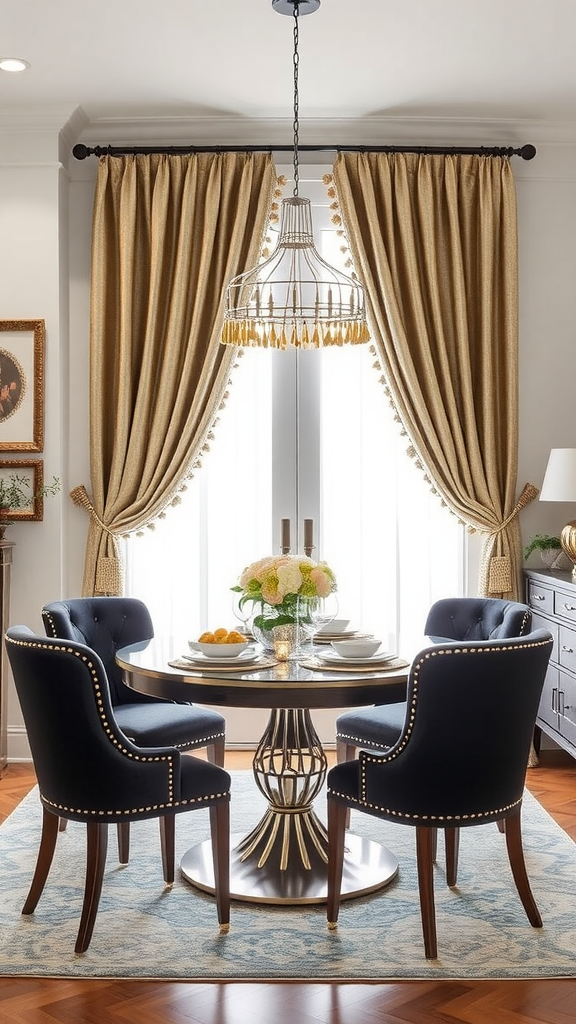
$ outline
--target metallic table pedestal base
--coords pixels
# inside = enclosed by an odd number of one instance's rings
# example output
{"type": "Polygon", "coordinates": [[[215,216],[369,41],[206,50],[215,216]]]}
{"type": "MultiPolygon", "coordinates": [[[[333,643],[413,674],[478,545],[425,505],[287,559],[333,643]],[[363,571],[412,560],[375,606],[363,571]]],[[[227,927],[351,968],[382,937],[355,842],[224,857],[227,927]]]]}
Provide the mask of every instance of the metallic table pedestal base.
{"type": "MultiPolygon", "coordinates": [[[[248,835],[232,835],[231,840],[231,896],[238,900],[276,904],[301,904],[327,902],[328,837],[326,827],[313,810],[313,801],[322,792],[327,770],[327,759],[307,709],[274,709],[254,756],[253,769],[256,788],[267,798],[268,806],[262,818],[248,835]]],[[[347,834],[341,894],[343,899],[364,895],[388,884],[398,871],[398,861],[385,847],[352,834],[347,834]]],[[[194,885],[207,891],[214,891],[211,843],[207,841],[189,850],[181,861],[181,873],[194,885]]]]}
{"type": "MultiPolygon", "coordinates": [[[[280,870],[277,859],[271,855],[260,868],[255,857],[242,860],[242,850],[238,849],[246,838],[238,833],[231,836],[231,897],[237,900],[273,904],[302,904],[325,903],[327,898],[327,867],[323,858],[310,852],[310,868],[306,869],[294,858],[284,870],[280,870]]],[[[342,884],[342,899],[357,897],[386,886],[398,873],[398,861],[389,850],[377,843],[352,834],[347,834],[342,884]]],[[[188,850],[180,864],[182,874],[191,884],[205,891],[214,892],[214,881],[211,842],[208,840],[188,850]]]]}

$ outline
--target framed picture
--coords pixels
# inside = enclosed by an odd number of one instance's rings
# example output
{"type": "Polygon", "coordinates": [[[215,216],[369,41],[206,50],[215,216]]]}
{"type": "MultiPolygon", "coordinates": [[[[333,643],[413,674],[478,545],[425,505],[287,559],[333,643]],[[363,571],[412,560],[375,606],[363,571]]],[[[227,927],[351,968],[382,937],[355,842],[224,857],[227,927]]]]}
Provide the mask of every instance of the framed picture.
{"type": "Polygon", "coordinates": [[[0,325],[0,451],[26,451],[41,452],[43,448],[44,406],[44,359],[45,325],[44,320],[23,320],[11,321],[1,320],[0,325]]]}
{"type": "Polygon", "coordinates": [[[43,517],[44,494],[43,485],[43,462],[39,460],[0,460],[0,505],[2,509],[2,522],[33,521],[42,521],[43,517]]]}

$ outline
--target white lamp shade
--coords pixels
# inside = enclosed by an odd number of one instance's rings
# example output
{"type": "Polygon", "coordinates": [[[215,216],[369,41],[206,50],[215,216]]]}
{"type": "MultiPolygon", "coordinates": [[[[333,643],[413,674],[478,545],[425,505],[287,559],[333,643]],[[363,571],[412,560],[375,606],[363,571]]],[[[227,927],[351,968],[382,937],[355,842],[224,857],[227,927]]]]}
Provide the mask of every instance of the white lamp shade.
{"type": "Polygon", "coordinates": [[[551,450],[540,494],[540,501],[576,502],[576,448],[558,448],[551,450]]]}

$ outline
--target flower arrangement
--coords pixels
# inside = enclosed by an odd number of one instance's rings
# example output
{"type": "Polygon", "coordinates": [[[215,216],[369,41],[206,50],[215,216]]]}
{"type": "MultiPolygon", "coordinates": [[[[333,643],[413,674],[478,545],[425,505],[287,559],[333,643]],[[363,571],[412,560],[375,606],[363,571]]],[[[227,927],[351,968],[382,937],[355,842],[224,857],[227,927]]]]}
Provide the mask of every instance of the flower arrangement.
{"type": "Polygon", "coordinates": [[[246,567],[233,591],[242,595],[238,603],[240,609],[249,603],[260,610],[252,620],[252,629],[267,633],[280,626],[312,624],[314,612],[323,600],[337,589],[335,574],[327,564],[302,556],[280,555],[262,558],[246,567]]]}
{"type": "Polygon", "coordinates": [[[326,563],[318,563],[307,557],[280,555],[266,557],[246,567],[240,577],[238,585],[232,588],[235,592],[243,593],[242,604],[249,600],[274,605],[279,605],[296,596],[302,596],[309,599],[326,597],[336,589],[336,579],[333,572],[326,563]]]}

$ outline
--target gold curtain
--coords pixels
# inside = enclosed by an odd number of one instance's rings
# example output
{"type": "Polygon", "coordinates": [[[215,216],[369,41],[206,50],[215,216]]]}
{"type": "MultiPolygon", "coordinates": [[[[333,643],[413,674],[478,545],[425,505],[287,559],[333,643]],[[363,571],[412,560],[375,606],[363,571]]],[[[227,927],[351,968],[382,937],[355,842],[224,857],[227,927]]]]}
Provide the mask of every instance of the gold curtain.
{"type": "Polygon", "coordinates": [[[352,254],[366,292],[377,360],[400,420],[411,440],[412,451],[448,507],[471,528],[484,534],[478,593],[513,598],[520,597],[522,557],[518,512],[539,492],[528,484],[516,502],[518,410],[517,297],[517,232],[515,186],[509,158],[462,155],[341,153],[334,164],[334,179],[352,254]]]}
{"type": "Polygon", "coordinates": [[[90,518],[82,593],[121,593],[122,581],[117,536],[141,529],[178,498],[178,492],[206,443],[217,412],[225,399],[235,349],[219,344],[226,282],[257,261],[276,180],[272,157],[266,154],[208,153],[191,155],[106,156],[100,159],[94,202],[92,253],[90,390],[91,499],[83,485],[71,492],[74,501],[88,510],[90,518]]]}

